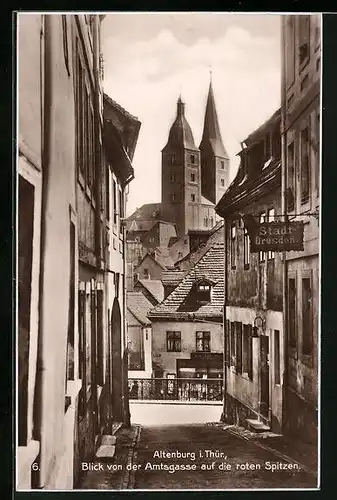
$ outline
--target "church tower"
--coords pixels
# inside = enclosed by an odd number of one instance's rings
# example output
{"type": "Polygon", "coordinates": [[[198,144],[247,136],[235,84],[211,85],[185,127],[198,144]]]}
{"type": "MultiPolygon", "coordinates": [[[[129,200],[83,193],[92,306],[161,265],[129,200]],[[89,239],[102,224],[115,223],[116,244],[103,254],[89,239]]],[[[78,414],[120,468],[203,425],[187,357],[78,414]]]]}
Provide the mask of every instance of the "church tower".
{"type": "Polygon", "coordinates": [[[204,125],[202,139],[200,144],[201,160],[201,191],[203,196],[215,204],[217,203],[227,189],[229,182],[229,157],[223,144],[216,109],[213,88],[211,79],[210,83],[204,121],[204,125]]]}
{"type": "Polygon", "coordinates": [[[179,96],[177,103],[177,114],[174,122],[171,127],[167,143],[162,152],[162,202],[165,220],[175,222],[178,235],[180,237],[187,233],[188,229],[199,229],[200,223],[201,187],[200,152],[195,144],[192,131],[185,117],[185,105],[179,96]]]}

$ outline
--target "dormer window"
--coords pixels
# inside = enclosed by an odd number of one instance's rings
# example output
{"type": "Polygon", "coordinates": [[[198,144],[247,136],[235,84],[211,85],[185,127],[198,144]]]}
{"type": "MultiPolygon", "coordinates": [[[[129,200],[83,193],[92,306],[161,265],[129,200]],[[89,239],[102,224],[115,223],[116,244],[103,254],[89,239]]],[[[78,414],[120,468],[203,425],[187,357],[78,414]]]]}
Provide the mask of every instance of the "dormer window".
{"type": "Polygon", "coordinates": [[[207,303],[210,302],[211,298],[211,290],[212,284],[207,280],[200,280],[196,285],[197,292],[198,296],[198,301],[203,303],[207,303]]]}

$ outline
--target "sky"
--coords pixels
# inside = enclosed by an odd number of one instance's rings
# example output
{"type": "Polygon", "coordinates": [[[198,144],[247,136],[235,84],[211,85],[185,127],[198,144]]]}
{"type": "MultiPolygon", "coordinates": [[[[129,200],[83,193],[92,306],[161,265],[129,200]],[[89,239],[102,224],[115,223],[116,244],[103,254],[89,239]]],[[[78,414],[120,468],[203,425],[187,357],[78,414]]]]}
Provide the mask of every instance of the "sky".
{"type": "Polygon", "coordinates": [[[280,105],[280,16],[270,14],[201,13],[111,13],[107,14],[102,24],[102,40],[105,65],[104,73],[104,90],[108,95],[141,121],[141,128],[133,163],[136,178],[130,184],[127,206],[127,216],[143,203],[161,202],[161,151],[167,141],[169,130],[176,116],[176,103],[180,93],[185,104],[185,115],[192,129],[196,145],[200,144],[211,70],[216,105],[223,141],[230,158],[230,180],[235,176],[238,166],[237,153],[241,150],[240,142],[263,123],[280,105]]]}

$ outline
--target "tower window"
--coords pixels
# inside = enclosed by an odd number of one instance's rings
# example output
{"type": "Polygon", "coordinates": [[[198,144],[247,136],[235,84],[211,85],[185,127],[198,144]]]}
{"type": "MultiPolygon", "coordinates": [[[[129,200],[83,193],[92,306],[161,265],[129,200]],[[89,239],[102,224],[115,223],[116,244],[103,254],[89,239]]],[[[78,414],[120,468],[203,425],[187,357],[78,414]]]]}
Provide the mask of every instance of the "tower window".
{"type": "Polygon", "coordinates": [[[220,181],[221,182],[221,186],[224,187],[225,183],[224,179],[222,177],[220,181]]]}
{"type": "Polygon", "coordinates": [[[171,174],[171,182],[174,182],[172,183],[176,182],[176,174],[177,173],[173,172],[171,174]]]}
{"type": "Polygon", "coordinates": [[[192,164],[195,164],[195,155],[191,155],[190,159],[192,164]]]}
{"type": "Polygon", "coordinates": [[[195,182],[195,174],[193,173],[191,173],[191,181],[194,182],[195,182]]]}
{"type": "Polygon", "coordinates": [[[224,170],[225,166],[225,162],[223,161],[221,161],[221,169],[224,170]]]}
{"type": "Polygon", "coordinates": [[[191,201],[194,202],[195,202],[195,194],[192,193],[191,196],[191,201]]]}
{"type": "Polygon", "coordinates": [[[172,193],[171,196],[171,201],[174,203],[176,201],[176,197],[175,193],[172,193]]]}

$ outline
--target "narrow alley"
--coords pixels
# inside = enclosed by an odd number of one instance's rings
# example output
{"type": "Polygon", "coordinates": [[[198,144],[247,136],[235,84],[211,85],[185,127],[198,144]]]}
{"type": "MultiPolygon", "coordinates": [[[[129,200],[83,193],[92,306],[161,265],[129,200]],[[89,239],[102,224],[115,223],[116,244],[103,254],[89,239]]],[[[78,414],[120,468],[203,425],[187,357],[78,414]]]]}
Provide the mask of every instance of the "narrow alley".
{"type": "Polygon", "coordinates": [[[122,429],[117,437],[116,456],[109,462],[94,462],[90,464],[91,470],[85,471],[80,485],[80,489],[123,489],[144,490],[217,489],[239,489],[280,488],[284,489],[299,488],[316,488],[317,478],[296,461],[289,461],[276,452],[269,451],[257,442],[250,442],[236,435],[218,424],[186,424],[182,425],[132,426],[130,430],[122,429]]]}

